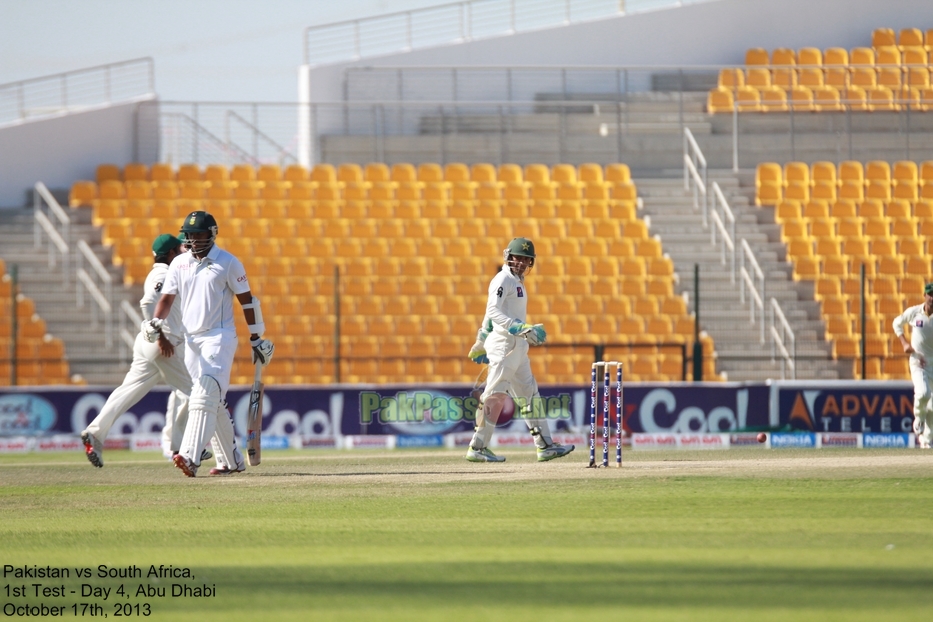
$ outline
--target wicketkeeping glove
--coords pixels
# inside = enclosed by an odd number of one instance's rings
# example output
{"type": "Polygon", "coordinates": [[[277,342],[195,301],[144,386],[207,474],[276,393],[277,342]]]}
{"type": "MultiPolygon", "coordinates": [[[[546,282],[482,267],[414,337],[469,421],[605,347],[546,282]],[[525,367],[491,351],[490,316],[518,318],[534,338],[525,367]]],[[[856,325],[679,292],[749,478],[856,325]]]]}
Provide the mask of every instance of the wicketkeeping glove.
{"type": "Polygon", "coordinates": [[[488,364],[489,360],[485,348],[483,341],[477,340],[469,352],[468,357],[474,362],[478,364],[488,364]]]}
{"type": "Polygon", "coordinates": [[[162,332],[162,327],[164,323],[164,319],[155,318],[150,320],[144,320],[141,325],[141,331],[145,339],[150,343],[154,343],[158,340],[159,336],[162,332]]]}
{"type": "Polygon", "coordinates": [[[531,325],[515,320],[508,330],[510,334],[524,337],[529,344],[535,346],[540,345],[546,342],[546,332],[542,324],[531,325]]]}
{"type": "Polygon", "coordinates": [[[274,352],[274,344],[269,340],[261,338],[254,339],[256,340],[251,339],[250,344],[252,348],[252,360],[254,364],[258,361],[261,365],[266,366],[270,362],[274,352]]]}

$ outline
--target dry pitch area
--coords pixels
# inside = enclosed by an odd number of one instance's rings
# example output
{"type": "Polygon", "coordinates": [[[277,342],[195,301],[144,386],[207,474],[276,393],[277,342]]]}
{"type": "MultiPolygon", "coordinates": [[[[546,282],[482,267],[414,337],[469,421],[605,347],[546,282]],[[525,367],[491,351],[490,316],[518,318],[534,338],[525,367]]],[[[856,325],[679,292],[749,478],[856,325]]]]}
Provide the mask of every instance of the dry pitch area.
{"type": "Polygon", "coordinates": [[[626,452],[623,469],[587,469],[585,447],[561,460],[538,464],[531,449],[504,451],[505,464],[466,463],[461,451],[436,450],[267,452],[262,465],[238,476],[189,479],[153,453],[105,452],[105,468],[93,469],[81,453],[0,455],[0,565],[111,568],[166,566],[191,569],[193,579],[114,578],[68,579],[64,597],[17,596],[16,586],[55,582],[2,578],[0,607],[66,606],[68,617],[89,617],[76,607],[96,605],[95,613],[162,620],[233,618],[258,620],[566,620],[597,619],[713,621],[732,620],[928,620],[933,569],[933,453],[916,450],[770,450],[754,447],[710,452],[626,452]],[[144,595],[173,584],[212,587],[207,596],[144,595]],[[127,595],[113,596],[122,585],[127,595]]]}

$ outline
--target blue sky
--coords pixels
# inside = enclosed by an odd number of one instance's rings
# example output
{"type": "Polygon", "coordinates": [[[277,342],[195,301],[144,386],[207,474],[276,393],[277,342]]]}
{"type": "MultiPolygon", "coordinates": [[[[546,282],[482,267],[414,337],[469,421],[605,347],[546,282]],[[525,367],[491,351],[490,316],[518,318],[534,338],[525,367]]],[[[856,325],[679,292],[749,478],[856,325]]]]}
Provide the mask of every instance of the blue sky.
{"type": "Polygon", "coordinates": [[[0,0],[0,84],[149,55],[155,59],[156,90],[162,99],[192,101],[297,101],[297,69],[302,61],[302,32],[306,26],[443,4],[442,0],[0,0]]]}

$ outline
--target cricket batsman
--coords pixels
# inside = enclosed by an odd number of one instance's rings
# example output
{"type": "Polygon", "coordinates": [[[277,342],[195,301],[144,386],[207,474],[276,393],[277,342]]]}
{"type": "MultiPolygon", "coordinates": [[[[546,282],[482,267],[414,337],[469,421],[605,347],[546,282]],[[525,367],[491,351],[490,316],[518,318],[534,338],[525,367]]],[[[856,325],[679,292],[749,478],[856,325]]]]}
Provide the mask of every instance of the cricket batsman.
{"type": "Polygon", "coordinates": [[[240,259],[214,244],[219,230],[213,215],[203,211],[194,211],[184,218],[181,231],[190,252],[179,257],[171,264],[152,320],[143,322],[142,329],[148,340],[155,341],[161,333],[177,296],[181,307],[181,319],[186,339],[185,363],[193,382],[189,405],[189,417],[179,454],[174,457],[174,463],[187,477],[195,477],[200,463],[200,449],[211,439],[218,466],[210,471],[210,475],[227,475],[246,471],[246,461],[236,444],[233,425],[225,401],[238,340],[234,323],[232,302],[235,297],[242,307],[249,330],[254,362],[267,366],[274,353],[274,343],[261,337],[265,329],[258,299],[251,294],[246,272],[240,259]]]}
{"type": "Polygon", "coordinates": [[[529,347],[544,344],[547,336],[543,325],[526,324],[528,292],[523,278],[534,265],[536,258],[534,243],[526,238],[514,238],[503,251],[504,266],[489,284],[486,312],[475,343],[467,356],[476,363],[488,363],[489,367],[486,386],[477,409],[475,432],[465,458],[473,462],[504,462],[506,457],[496,456],[489,448],[489,442],[508,395],[513,398],[534,439],[537,450],[537,460],[542,462],[565,456],[574,450],[574,445],[562,446],[552,440],[547,420],[529,418],[533,410],[532,399],[539,397],[537,382],[532,373],[528,356],[529,347]]]}

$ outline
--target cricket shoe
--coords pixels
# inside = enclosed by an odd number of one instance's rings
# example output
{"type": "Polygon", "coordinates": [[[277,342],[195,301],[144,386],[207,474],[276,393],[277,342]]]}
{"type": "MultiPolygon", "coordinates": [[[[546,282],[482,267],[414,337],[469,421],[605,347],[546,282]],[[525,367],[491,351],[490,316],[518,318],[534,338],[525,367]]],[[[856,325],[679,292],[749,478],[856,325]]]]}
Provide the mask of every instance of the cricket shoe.
{"type": "Polygon", "coordinates": [[[537,461],[542,462],[548,461],[565,456],[572,452],[575,448],[574,444],[565,446],[555,442],[544,448],[537,448],[537,461]]]}
{"type": "Polygon", "coordinates": [[[221,467],[215,467],[210,470],[209,474],[212,476],[222,476],[231,475],[239,473],[245,472],[246,468],[246,462],[241,462],[236,465],[236,468],[232,469],[227,466],[221,467]]]}
{"type": "Polygon", "coordinates": [[[103,461],[102,457],[103,443],[95,436],[89,432],[85,431],[81,433],[81,439],[84,445],[87,458],[94,467],[103,468],[103,461]]]}
{"type": "Polygon", "coordinates": [[[467,460],[473,462],[503,462],[507,459],[504,457],[496,456],[489,448],[475,449],[471,445],[468,450],[466,457],[467,460]]]}
{"type": "Polygon", "coordinates": [[[212,451],[207,449],[203,449],[200,458],[200,462],[204,463],[203,462],[213,457],[213,455],[212,451]]]}
{"type": "Polygon", "coordinates": [[[176,454],[173,458],[174,465],[178,468],[188,477],[195,477],[199,466],[197,466],[180,454],[176,454]]]}

